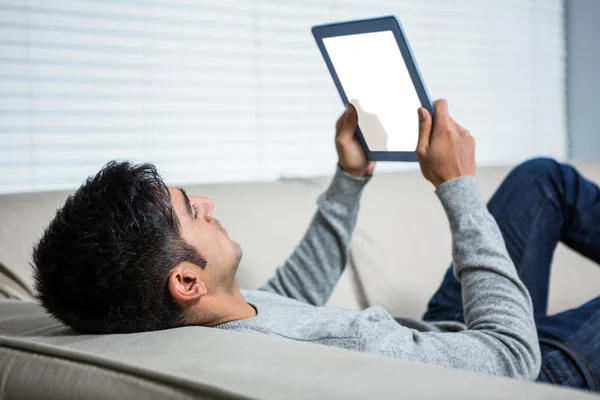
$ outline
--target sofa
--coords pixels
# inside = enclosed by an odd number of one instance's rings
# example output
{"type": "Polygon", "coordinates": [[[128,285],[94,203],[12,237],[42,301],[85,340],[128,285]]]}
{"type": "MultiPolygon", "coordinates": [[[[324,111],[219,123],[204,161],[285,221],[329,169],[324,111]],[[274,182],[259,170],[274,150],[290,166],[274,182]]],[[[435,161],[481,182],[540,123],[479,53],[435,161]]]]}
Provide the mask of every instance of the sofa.
{"type": "MultiPolygon", "coordinates": [[[[225,331],[202,327],[187,327],[146,333],[105,335],[79,335],[50,317],[34,299],[29,264],[31,248],[56,210],[66,200],[67,192],[0,195],[0,399],[128,398],[221,399],[356,399],[373,398],[516,399],[562,399],[593,398],[589,393],[537,383],[524,382],[360,353],[263,335],[225,331]]],[[[329,301],[330,306],[356,309],[381,304],[394,315],[420,317],[450,262],[451,244],[446,218],[430,184],[416,170],[405,172],[377,172],[363,193],[360,212],[350,251],[350,262],[329,301]]],[[[241,288],[255,288],[264,283],[300,240],[316,208],[315,198],[327,186],[331,176],[309,179],[281,179],[275,182],[209,184],[185,186],[187,193],[209,196],[215,203],[214,214],[245,250],[238,275],[241,288]]],[[[550,294],[549,311],[554,312],[577,306],[600,293],[600,267],[560,245],[554,257],[550,294]]],[[[477,175],[484,195],[490,197],[510,168],[478,168],[477,175]]],[[[600,182],[600,164],[576,165],[590,179],[600,182]]]]}

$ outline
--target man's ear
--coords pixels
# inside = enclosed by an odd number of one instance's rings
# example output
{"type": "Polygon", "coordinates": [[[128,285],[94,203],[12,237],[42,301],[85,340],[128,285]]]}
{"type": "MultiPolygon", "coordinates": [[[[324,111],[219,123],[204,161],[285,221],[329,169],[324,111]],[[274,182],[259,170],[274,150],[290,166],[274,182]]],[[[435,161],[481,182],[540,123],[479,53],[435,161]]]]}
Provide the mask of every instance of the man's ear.
{"type": "Polygon", "coordinates": [[[168,280],[168,286],[170,294],[178,301],[188,301],[198,299],[207,293],[207,289],[205,283],[198,274],[198,267],[190,263],[182,262],[173,269],[169,275],[168,280]]]}

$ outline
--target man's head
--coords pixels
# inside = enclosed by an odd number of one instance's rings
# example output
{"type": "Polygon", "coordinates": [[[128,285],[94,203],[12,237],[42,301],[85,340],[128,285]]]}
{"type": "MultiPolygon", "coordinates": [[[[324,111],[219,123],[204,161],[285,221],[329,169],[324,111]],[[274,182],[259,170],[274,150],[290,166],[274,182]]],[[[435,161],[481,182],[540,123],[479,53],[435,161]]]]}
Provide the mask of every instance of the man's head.
{"type": "Polygon", "coordinates": [[[162,329],[193,323],[209,323],[218,317],[212,298],[238,291],[235,275],[242,254],[240,246],[229,238],[226,232],[212,215],[213,205],[211,200],[201,197],[188,197],[182,189],[167,188],[152,164],[135,165],[128,162],[110,162],[96,175],[88,179],[66,202],[49,225],[33,252],[34,275],[38,297],[46,309],[58,319],[79,332],[95,333],[135,332],[162,329]]]}

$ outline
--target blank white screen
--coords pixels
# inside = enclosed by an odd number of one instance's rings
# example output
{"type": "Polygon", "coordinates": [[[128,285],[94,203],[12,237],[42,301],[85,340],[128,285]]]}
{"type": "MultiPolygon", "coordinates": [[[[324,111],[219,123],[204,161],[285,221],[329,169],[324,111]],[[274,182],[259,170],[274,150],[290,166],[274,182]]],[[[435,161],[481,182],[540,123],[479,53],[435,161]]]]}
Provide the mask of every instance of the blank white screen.
{"type": "Polygon", "coordinates": [[[417,111],[421,104],[403,59],[392,31],[366,33],[326,38],[323,41],[337,75],[349,101],[357,110],[360,129],[371,151],[415,151],[418,138],[418,116],[417,111]]]}

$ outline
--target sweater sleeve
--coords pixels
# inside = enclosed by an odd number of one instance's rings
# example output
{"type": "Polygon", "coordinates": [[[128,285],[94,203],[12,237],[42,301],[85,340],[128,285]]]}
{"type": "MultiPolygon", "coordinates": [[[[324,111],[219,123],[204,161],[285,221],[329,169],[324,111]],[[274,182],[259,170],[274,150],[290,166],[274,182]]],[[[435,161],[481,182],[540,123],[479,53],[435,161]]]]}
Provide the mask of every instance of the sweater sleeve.
{"type": "Polygon", "coordinates": [[[260,290],[272,292],[317,306],[323,306],[330,296],[348,261],[349,244],[358,213],[360,196],[364,187],[371,178],[360,178],[354,177],[342,171],[338,166],[330,186],[317,200],[318,208],[303,238],[292,254],[287,259],[284,264],[277,269],[274,275],[260,290]]]}
{"type": "Polygon", "coordinates": [[[461,283],[466,330],[458,332],[418,332],[401,326],[393,321],[383,318],[377,326],[370,324],[370,328],[362,329],[361,347],[363,351],[496,375],[532,380],[539,374],[541,358],[531,300],[528,291],[520,279],[506,249],[503,238],[495,220],[489,212],[480,194],[474,177],[462,177],[442,184],[436,192],[447,214],[452,234],[454,273],[461,283]]]}

